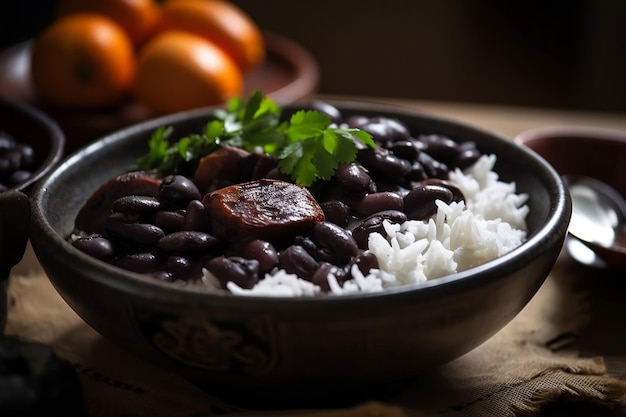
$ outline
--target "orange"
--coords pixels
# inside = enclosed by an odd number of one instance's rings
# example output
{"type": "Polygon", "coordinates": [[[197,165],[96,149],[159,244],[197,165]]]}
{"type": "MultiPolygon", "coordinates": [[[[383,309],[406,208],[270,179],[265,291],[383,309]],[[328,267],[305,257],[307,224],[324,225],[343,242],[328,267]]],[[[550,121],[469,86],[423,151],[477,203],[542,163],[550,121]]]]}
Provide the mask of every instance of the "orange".
{"type": "Polygon", "coordinates": [[[57,15],[61,17],[70,14],[88,12],[101,14],[106,16],[117,22],[127,33],[136,47],[142,44],[147,38],[151,36],[157,27],[160,16],[160,5],[153,0],[61,0],[58,5],[57,11],[57,15]]]}
{"type": "Polygon", "coordinates": [[[231,98],[240,94],[243,89],[243,75],[233,60],[214,44],[194,34],[184,32],[170,31],[156,35],[141,49],[138,59],[138,66],[132,91],[136,100],[159,113],[169,113],[224,103],[231,98]]]}
{"type": "Polygon", "coordinates": [[[134,76],[136,63],[132,43],[124,31],[112,20],[103,16],[94,14],[74,14],[55,21],[34,41],[31,58],[31,76],[38,97],[51,104],[64,107],[87,108],[96,108],[112,105],[123,97],[129,90],[134,76]]]}
{"type": "Polygon", "coordinates": [[[252,19],[241,9],[232,3],[221,0],[166,0],[162,5],[162,11],[160,31],[173,30],[179,30],[197,34],[215,43],[233,58],[244,73],[261,62],[265,56],[265,49],[264,40],[260,30],[252,19]]]}

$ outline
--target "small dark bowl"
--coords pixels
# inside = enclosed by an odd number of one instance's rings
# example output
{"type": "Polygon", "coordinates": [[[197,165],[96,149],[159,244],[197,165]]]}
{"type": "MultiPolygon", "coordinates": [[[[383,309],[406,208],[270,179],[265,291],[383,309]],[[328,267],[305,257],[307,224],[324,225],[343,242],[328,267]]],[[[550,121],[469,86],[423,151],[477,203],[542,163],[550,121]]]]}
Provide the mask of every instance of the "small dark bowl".
{"type": "Polygon", "coordinates": [[[420,113],[411,109],[374,103],[329,101],[346,114],[384,115],[400,119],[415,131],[443,134],[461,140],[474,140],[485,153],[495,153],[498,157],[496,168],[503,180],[517,182],[518,191],[529,194],[529,238],[523,245],[498,259],[467,271],[415,285],[373,294],[310,298],[246,297],[203,293],[158,282],[152,278],[128,272],[92,258],[72,247],[65,239],[72,230],[76,214],[89,195],[106,180],[131,168],[137,157],[146,152],[148,138],[157,126],[172,125],[177,132],[198,131],[206,121],[206,110],[187,112],[149,121],[112,134],[72,155],[35,188],[32,197],[34,224],[31,239],[36,255],[56,288],[73,309],[90,325],[105,337],[148,360],[199,383],[228,387],[253,385],[255,389],[282,386],[296,387],[309,398],[319,398],[302,386],[316,387],[319,392],[400,381],[461,356],[487,340],[519,313],[543,283],[560,252],[570,217],[570,201],[558,174],[544,160],[505,137],[457,122],[420,113]]]}
{"type": "Polygon", "coordinates": [[[514,138],[515,141],[533,150],[553,166],[560,175],[581,175],[598,179],[610,185],[626,197],[626,176],[623,168],[626,157],[626,132],[612,129],[581,126],[548,126],[528,130],[520,133],[514,138]]]}
{"type": "MultiPolygon", "coordinates": [[[[524,131],[515,136],[515,141],[535,151],[555,168],[558,173],[566,177],[582,176],[600,180],[615,189],[622,196],[626,197],[626,176],[623,168],[626,157],[626,131],[588,126],[545,126],[524,131]]],[[[575,259],[583,264],[598,268],[622,271],[626,270],[626,258],[624,250],[621,246],[606,248],[601,245],[593,245],[593,250],[574,237],[567,240],[566,246],[570,255],[575,259]]]]}
{"type": "Polygon", "coordinates": [[[0,128],[14,137],[17,141],[32,146],[36,155],[36,169],[28,180],[0,193],[0,333],[4,328],[6,321],[6,287],[11,268],[20,261],[23,255],[28,237],[30,226],[30,214],[29,203],[27,195],[34,183],[42,178],[56,164],[62,159],[65,143],[65,137],[56,122],[31,106],[0,98],[0,128]]]}

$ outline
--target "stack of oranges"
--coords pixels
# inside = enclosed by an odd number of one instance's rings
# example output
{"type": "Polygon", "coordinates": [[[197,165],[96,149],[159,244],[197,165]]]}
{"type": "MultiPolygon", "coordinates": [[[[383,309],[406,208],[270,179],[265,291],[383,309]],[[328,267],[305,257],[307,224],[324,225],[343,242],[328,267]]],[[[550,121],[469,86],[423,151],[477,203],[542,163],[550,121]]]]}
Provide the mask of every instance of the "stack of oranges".
{"type": "Polygon", "coordinates": [[[34,40],[31,57],[31,74],[34,87],[39,98],[48,104],[64,108],[97,109],[113,106],[129,97],[159,113],[168,113],[223,103],[243,91],[245,74],[265,59],[265,46],[261,32],[252,19],[237,6],[225,0],[91,0],[60,0],[57,18],[34,40]]]}

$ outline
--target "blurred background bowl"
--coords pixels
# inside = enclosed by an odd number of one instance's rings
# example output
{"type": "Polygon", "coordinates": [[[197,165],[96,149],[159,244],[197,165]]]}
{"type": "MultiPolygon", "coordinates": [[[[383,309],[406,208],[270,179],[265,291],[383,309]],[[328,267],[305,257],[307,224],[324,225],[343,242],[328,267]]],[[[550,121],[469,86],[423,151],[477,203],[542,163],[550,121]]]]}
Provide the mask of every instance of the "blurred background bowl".
{"type": "MultiPolygon", "coordinates": [[[[25,41],[0,52],[0,96],[12,100],[26,103],[43,111],[59,124],[66,137],[68,151],[74,150],[104,135],[135,123],[156,117],[152,111],[129,99],[111,108],[95,110],[65,109],[46,105],[37,97],[30,75],[30,54],[32,41],[25,41]]],[[[288,38],[266,30],[263,34],[265,40],[267,57],[260,65],[245,73],[243,96],[247,96],[251,91],[259,89],[280,104],[289,104],[310,96],[316,91],[320,76],[317,61],[305,48],[288,38]]]]}
{"type": "Polygon", "coordinates": [[[0,98],[0,129],[12,136],[17,142],[29,145],[33,148],[36,160],[35,164],[36,168],[28,179],[0,193],[0,333],[4,328],[6,322],[7,304],[6,293],[9,275],[11,268],[20,261],[24,253],[30,227],[30,209],[27,195],[35,182],[39,180],[53,168],[61,159],[64,151],[65,137],[57,124],[47,116],[38,110],[28,105],[0,98]]]}
{"type": "Polygon", "coordinates": [[[271,394],[289,399],[289,395],[319,399],[332,390],[346,396],[350,388],[395,383],[461,356],[487,340],[518,314],[544,282],[560,251],[570,216],[570,201],[558,174],[542,159],[510,139],[475,127],[401,107],[365,102],[328,101],[348,116],[357,114],[396,117],[414,132],[438,133],[459,140],[475,141],[483,153],[494,153],[499,157],[495,168],[503,181],[515,181],[519,192],[529,194],[528,240],[515,250],[480,267],[423,283],[372,294],[309,298],[246,297],[205,293],[178,287],[101,262],[74,248],[66,239],[73,230],[75,216],[88,197],[105,181],[132,168],[137,157],[147,152],[147,139],[158,126],[171,125],[177,131],[195,131],[207,122],[206,110],[192,111],[152,120],[113,133],[72,155],[34,189],[32,198],[34,225],[30,238],[37,258],[62,297],[90,325],[107,338],[142,357],[214,390],[218,386],[243,400],[235,386],[254,386],[244,397],[271,394]]]}
{"type": "Polygon", "coordinates": [[[624,175],[624,162],[626,158],[626,132],[622,131],[597,127],[577,126],[546,126],[525,131],[518,134],[513,140],[535,151],[551,164],[560,175],[582,175],[600,180],[610,185],[626,197],[626,175],[624,175]]]}

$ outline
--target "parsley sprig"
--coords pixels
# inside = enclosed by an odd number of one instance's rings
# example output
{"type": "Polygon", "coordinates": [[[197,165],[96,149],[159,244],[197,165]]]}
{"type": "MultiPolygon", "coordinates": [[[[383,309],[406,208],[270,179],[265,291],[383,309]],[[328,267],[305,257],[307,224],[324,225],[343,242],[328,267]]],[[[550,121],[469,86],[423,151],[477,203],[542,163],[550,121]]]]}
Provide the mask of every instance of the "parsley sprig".
{"type": "Polygon", "coordinates": [[[154,131],[148,143],[149,152],[137,160],[137,168],[148,170],[155,169],[163,173],[193,173],[200,159],[222,146],[236,146],[252,152],[262,152],[276,157],[280,171],[289,175],[300,185],[309,186],[318,179],[327,180],[331,178],[339,164],[351,162],[356,158],[357,150],[355,139],[372,148],[376,146],[370,134],[359,129],[337,127],[325,113],[312,110],[298,110],[286,121],[281,120],[282,109],[272,100],[256,90],[249,97],[247,102],[238,97],[230,101],[226,107],[214,110],[202,133],[183,137],[172,143],[170,139],[173,132],[172,127],[161,127],[154,131]]]}

